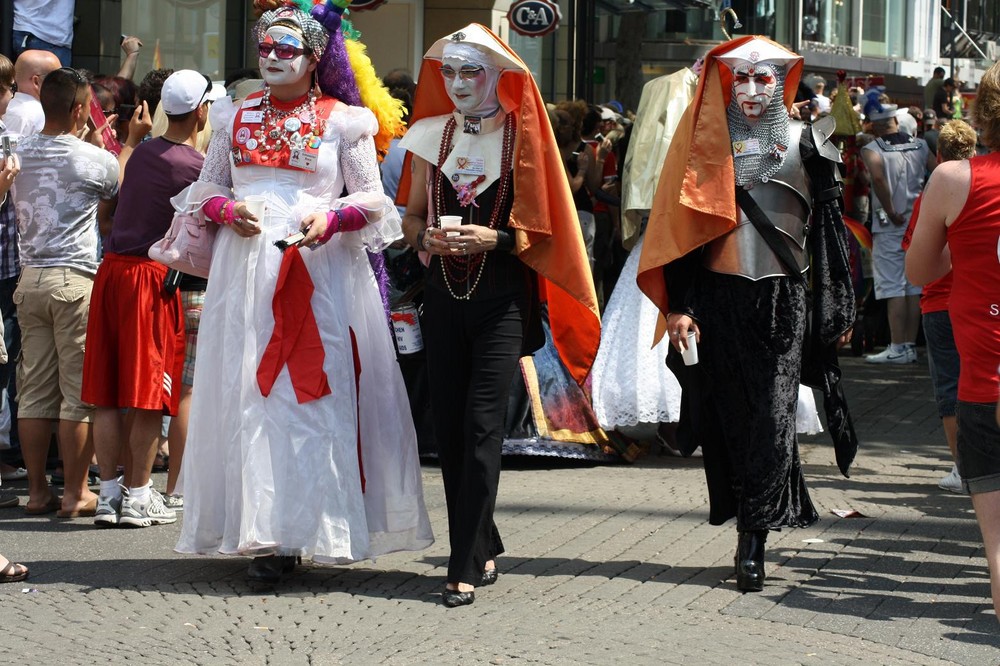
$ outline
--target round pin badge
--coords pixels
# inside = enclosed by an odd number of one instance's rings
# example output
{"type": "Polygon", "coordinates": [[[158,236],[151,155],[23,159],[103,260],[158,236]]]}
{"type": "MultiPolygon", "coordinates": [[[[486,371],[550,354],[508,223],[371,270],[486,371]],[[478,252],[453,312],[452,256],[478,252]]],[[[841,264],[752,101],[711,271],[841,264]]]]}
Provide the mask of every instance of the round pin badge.
{"type": "Polygon", "coordinates": [[[254,150],[258,147],[258,143],[256,139],[249,139],[246,143],[246,147],[250,150],[254,150]]]}
{"type": "Polygon", "coordinates": [[[293,116],[285,120],[284,125],[285,130],[289,132],[297,132],[301,128],[302,124],[298,117],[293,116]]]}
{"type": "Polygon", "coordinates": [[[240,144],[245,144],[250,139],[251,133],[248,127],[241,127],[237,132],[235,138],[236,142],[240,144]]]}

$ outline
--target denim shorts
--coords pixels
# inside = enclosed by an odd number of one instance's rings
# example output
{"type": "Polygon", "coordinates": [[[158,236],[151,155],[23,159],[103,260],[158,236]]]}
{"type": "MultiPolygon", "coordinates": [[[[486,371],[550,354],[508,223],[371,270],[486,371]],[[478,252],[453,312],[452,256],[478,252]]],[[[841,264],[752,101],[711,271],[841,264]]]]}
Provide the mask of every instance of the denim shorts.
{"type": "Polygon", "coordinates": [[[922,318],[927,347],[929,366],[938,412],[940,418],[955,416],[960,363],[948,310],[922,314],[922,318]]]}
{"type": "Polygon", "coordinates": [[[973,494],[990,492],[1000,490],[1000,427],[997,423],[996,414],[997,403],[974,403],[958,401],[956,413],[958,426],[957,461],[958,470],[966,490],[973,494]]]}

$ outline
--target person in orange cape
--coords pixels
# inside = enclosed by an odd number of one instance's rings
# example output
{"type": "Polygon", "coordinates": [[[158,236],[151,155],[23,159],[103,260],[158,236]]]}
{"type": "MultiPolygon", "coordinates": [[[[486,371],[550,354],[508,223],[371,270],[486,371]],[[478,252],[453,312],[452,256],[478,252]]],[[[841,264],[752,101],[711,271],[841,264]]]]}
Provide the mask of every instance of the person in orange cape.
{"type": "Polygon", "coordinates": [[[841,469],[846,474],[857,444],[839,388],[835,344],[853,320],[854,306],[835,169],[840,154],[828,141],[832,123],[811,125],[789,119],[789,111],[801,72],[802,58],[764,37],[743,37],[721,45],[708,54],[695,98],[679,124],[654,197],[636,282],[662,314],[655,340],[669,332],[672,349],[667,359],[683,384],[682,427],[689,421],[694,431],[687,448],[702,444],[711,506],[710,523],[719,525],[735,516],[739,535],[735,564],[738,590],[760,591],[764,582],[764,546],[769,530],[809,525],[819,519],[805,485],[796,442],[796,409],[799,380],[823,388],[841,469]],[[673,357],[696,343],[698,365],[678,365],[673,357]]]}
{"type": "Polygon", "coordinates": [[[501,448],[509,391],[520,358],[543,345],[539,303],[547,303],[554,342],[564,365],[579,384],[586,381],[599,344],[600,326],[596,297],[580,230],[545,107],[527,67],[507,45],[485,27],[473,24],[436,42],[425,55],[414,103],[413,124],[399,144],[410,152],[411,169],[404,167],[397,200],[407,202],[403,233],[410,244],[429,257],[422,323],[427,359],[433,421],[448,505],[451,553],[443,603],[450,607],[473,603],[475,587],[497,581],[496,556],[504,551],[493,517],[499,479],[501,448]],[[457,225],[447,232],[442,224],[457,225]]]}

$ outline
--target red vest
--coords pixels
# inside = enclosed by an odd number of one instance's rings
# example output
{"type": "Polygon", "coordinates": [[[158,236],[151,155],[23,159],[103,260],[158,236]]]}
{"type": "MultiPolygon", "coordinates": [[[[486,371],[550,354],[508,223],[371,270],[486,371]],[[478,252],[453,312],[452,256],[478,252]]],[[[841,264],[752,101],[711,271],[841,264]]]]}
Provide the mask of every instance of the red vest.
{"type": "MultiPolygon", "coordinates": [[[[254,165],[305,171],[315,170],[289,164],[293,150],[283,141],[279,150],[272,150],[280,136],[286,137],[290,141],[301,144],[301,150],[315,157],[322,141],[323,129],[337,101],[331,97],[321,97],[315,101],[316,116],[320,126],[317,137],[313,135],[312,118],[308,112],[290,116],[278,122],[276,127],[263,128],[263,91],[258,91],[248,96],[237,111],[233,126],[232,145],[233,162],[236,167],[254,165]],[[272,149],[264,152],[264,142],[272,149]]],[[[278,111],[290,111],[300,104],[299,100],[286,103],[271,98],[271,105],[278,111]]]]}

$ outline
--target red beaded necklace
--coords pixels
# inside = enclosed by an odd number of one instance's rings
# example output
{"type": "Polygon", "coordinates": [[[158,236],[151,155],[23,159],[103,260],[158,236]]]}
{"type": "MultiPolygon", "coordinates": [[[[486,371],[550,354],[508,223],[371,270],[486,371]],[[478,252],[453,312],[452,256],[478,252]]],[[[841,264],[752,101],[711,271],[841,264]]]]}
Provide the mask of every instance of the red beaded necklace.
{"type": "MultiPolygon", "coordinates": [[[[479,253],[467,256],[441,256],[444,280],[449,293],[457,300],[469,300],[477,287],[482,276],[486,260],[486,253],[479,253]],[[466,288],[465,294],[457,294],[452,284],[464,284],[466,288]],[[476,277],[469,284],[474,272],[476,277]]],[[[501,173],[496,197],[487,227],[495,229],[499,226],[501,210],[510,190],[513,178],[512,164],[516,132],[513,114],[508,114],[504,122],[501,158],[501,173]]],[[[435,226],[440,228],[440,217],[446,213],[443,206],[444,186],[443,166],[452,149],[452,141],[457,124],[453,115],[448,120],[443,131],[437,166],[435,185],[433,192],[433,209],[435,213],[435,226]]],[[[466,208],[470,203],[475,207],[476,187],[485,180],[485,176],[480,176],[464,188],[464,193],[457,195],[460,205],[466,208]]]]}

